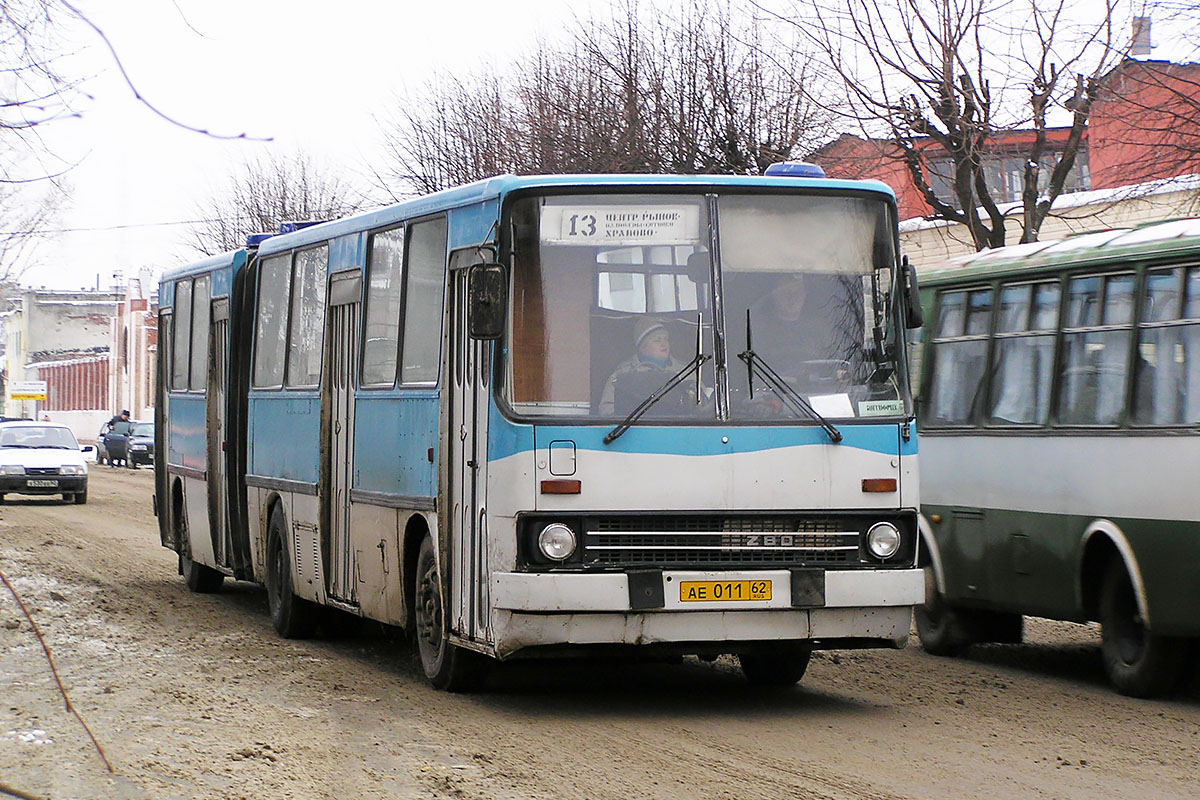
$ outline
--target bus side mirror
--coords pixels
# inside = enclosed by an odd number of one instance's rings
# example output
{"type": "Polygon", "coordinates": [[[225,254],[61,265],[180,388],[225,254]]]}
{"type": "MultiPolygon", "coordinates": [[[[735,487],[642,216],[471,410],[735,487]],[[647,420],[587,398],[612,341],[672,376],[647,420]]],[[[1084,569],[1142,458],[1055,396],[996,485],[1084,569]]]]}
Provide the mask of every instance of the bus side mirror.
{"type": "Polygon", "coordinates": [[[504,268],[500,264],[492,263],[471,265],[468,278],[468,332],[471,339],[484,340],[495,340],[501,338],[504,331],[507,281],[504,268]]]}
{"type": "Polygon", "coordinates": [[[916,270],[910,263],[907,255],[902,258],[901,271],[901,283],[904,296],[904,304],[905,324],[908,329],[916,329],[923,327],[923,314],[920,302],[920,295],[916,270]]]}

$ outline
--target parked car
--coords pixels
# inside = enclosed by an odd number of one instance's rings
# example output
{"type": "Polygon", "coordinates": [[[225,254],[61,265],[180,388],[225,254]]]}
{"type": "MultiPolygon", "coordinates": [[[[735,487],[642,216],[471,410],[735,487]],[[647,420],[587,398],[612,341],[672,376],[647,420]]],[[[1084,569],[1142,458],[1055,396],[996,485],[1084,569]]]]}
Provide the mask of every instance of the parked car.
{"type": "Polygon", "coordinates": [[[105,437],[109,431],[108,423],[104,423],[96,437],[96,462],[101,465],[108,463],[108,453],[104,441],[105,437]]]}
{"type": "Polygon", "coordinates": [[[155,457],[155,439],[154,422],[135,422],[128,441],[128,454],[127,465],[132,468],[136,468],[142,465],[153,465],[155,457]]]}
{"type": "Polygon", "coordinates": [[[0,504],[7,494],[42,495],[61,494],[65,502],[73,499],[76,504],[86,503],[88,471],[81,449],[70,428],[57,424],[34,422],[0,422],[0,504]]]}

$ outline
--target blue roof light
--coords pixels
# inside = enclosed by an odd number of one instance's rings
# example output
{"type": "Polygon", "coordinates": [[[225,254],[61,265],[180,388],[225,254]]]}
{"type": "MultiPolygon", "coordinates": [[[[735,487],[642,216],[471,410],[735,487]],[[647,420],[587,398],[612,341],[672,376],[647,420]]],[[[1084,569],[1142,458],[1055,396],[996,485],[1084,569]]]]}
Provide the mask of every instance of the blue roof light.
{"type": "Polygon", "coordinates": [[[309,227],[320,224],[326,220],[307,220],[305,221],[288,221],[280,223],[280,234],[292,233],[303,229],[309,227]]]}
{"type": "Polygon", "coordinates": [[[785,161],[769,165],[765,171],[765,175],[772,176],[813,178],[822,178],[826,177],[824,170],[818,165],[810,162],[798,161],[785,161]]]}
{"type": "Polygon", "coordinates": [[[257,233],[247,235],[245,243],[246,249],[258,247],[261,243],[275,234],[267,233],[257,233]]]}

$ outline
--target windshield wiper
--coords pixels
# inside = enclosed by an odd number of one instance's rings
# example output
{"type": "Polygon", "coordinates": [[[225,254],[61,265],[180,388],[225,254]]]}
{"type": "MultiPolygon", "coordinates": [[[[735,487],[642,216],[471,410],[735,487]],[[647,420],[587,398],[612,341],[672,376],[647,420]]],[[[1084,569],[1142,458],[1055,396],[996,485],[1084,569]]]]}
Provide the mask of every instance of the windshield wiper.
{"type": "Polygon", "coordinates": [[[622,435],[656,403],[682,382],[694,371],[697,379],[696,401],[699,405],[702,401],[700,389],[700,370],[703,364],[713,356],[702,353],[702,315],[698,315],[697,327],[696,355],[678,372],[645,399],[616,426],[605,435],[603,444],[610,444],[622,435]]]}
{"type": "Polygon", "coordinates": [[[698,372],[701,366],[713,356],[705,354],[698,354],[677,373],[644,400],[626,417],[615,427],[604,436],[603,443],[609,444],[621,436],[656,403],[690,375],[694,371],[698,372]]]}
{"type": "Polygon", "coordinates": [[[818,422],[834,444],[840,443],[844,437],[835,426],[819,413],[781,376],[759,355],[752,348],[752,335],[749,309],[747,309],[747,349],[737,356],[747,364],[750,396],[752,399],[754,390],[753,378],[756,373],[767,387],[789,406],[794,413],[807,415],[818,422]]]}

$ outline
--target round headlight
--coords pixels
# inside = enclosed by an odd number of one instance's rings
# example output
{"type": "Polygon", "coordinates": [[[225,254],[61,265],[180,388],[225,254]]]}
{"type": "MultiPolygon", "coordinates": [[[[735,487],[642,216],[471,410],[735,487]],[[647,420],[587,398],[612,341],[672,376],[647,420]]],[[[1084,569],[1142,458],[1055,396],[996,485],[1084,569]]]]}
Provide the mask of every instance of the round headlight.
{"type": "Polygon", "coordinates": [[[889,522],[879,522],[870,527],[867,533],[867,546],[872,555],[880,559],[886,559],[894,556],[901,546],[901,535],[896,526],[889,522]]]}
{"type": "Polygon", "coordinates": [[[554,561],[563,561],[569,558],[575,551],[577,543],[576,536],[570,527],[561,523],[553,523],[543,528],[538,537],[538,547],[542,554],[547,558],[554,561]]]}

